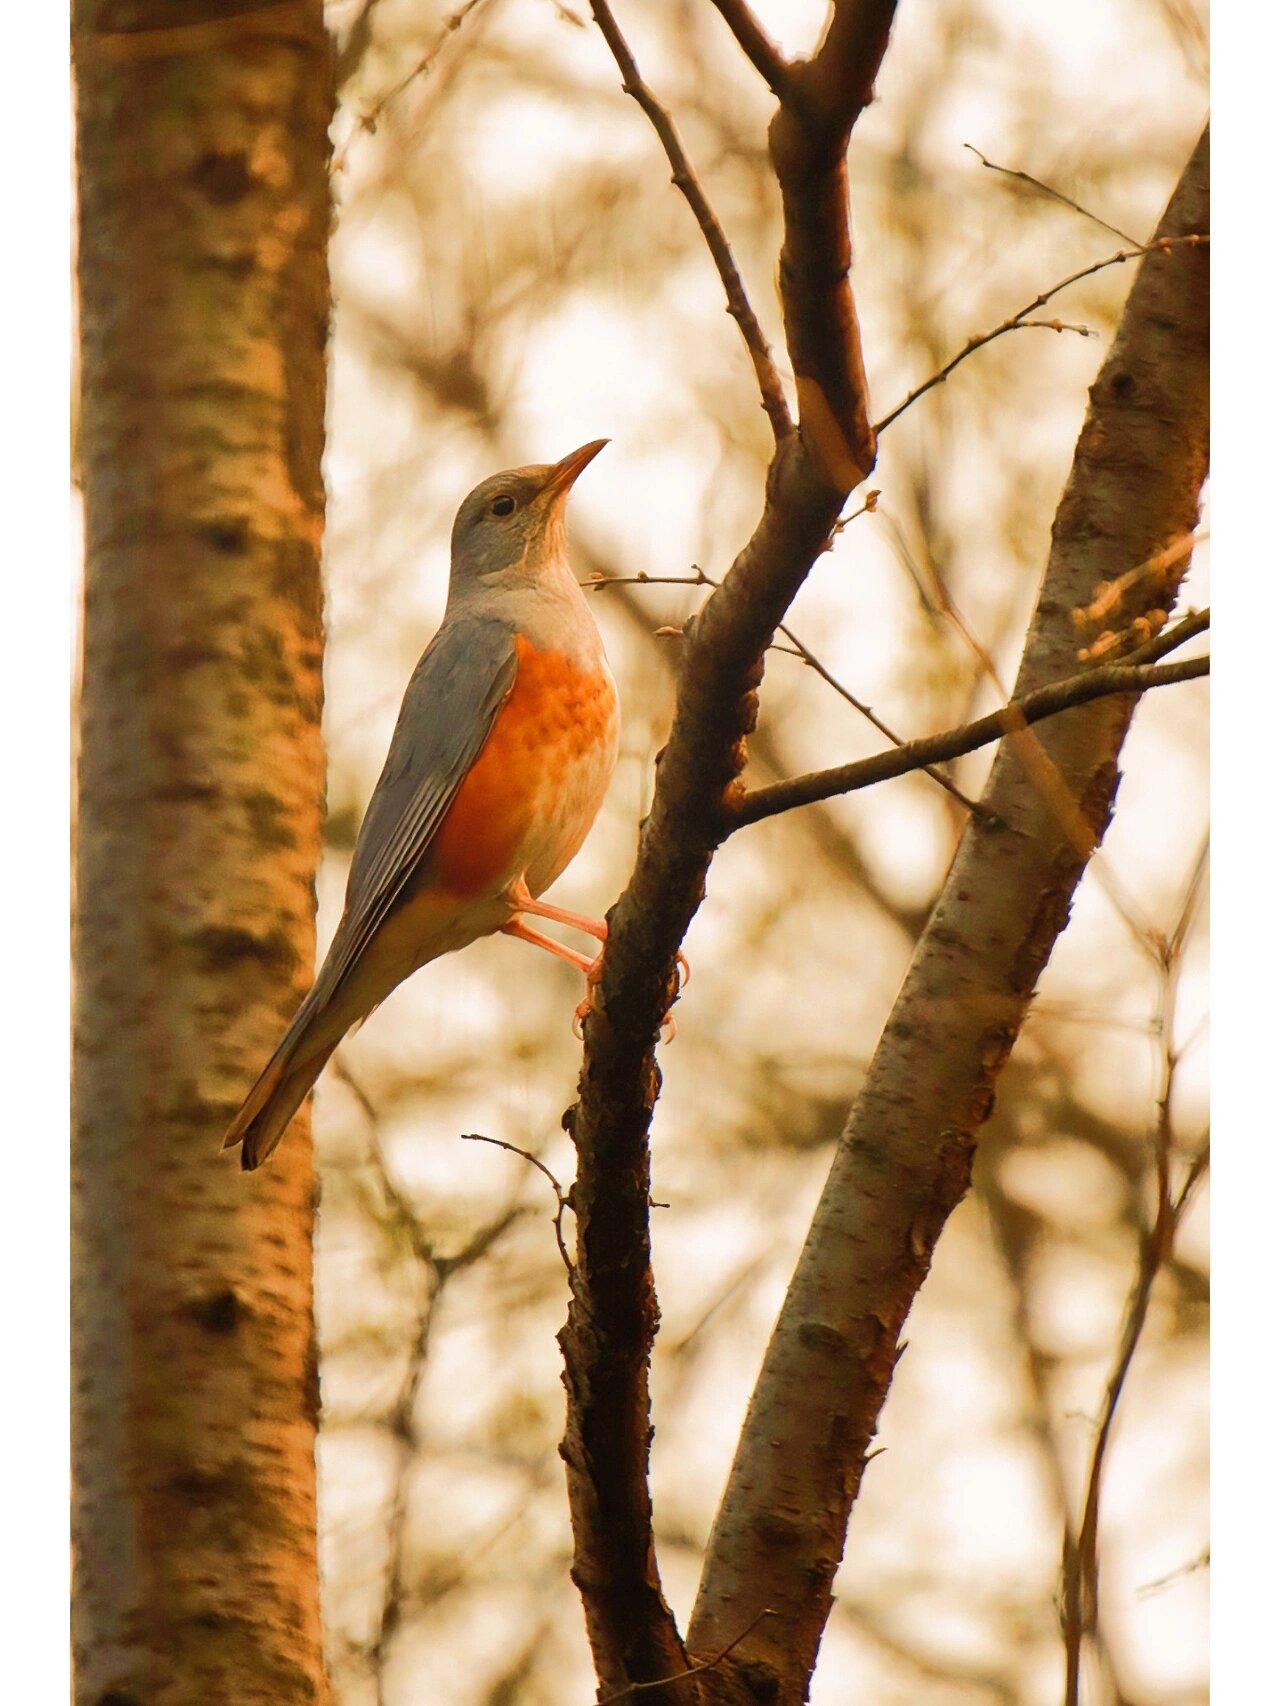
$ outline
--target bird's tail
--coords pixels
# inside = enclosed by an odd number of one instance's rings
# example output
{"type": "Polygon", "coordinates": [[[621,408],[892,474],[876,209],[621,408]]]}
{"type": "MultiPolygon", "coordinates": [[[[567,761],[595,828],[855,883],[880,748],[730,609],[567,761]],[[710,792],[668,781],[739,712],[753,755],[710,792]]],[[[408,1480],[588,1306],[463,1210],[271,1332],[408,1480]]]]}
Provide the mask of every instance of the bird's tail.
{"type": "Polygon", "coordinates": [[[241,1167],[246,1171],[255,1170],[273,1151],[342,1037],[343,1029],[330,1040],[316,1034],[320,1017],[313,989],[231,1123],[222,1145],[224,1150],[241,1144],[241,1167]]]}

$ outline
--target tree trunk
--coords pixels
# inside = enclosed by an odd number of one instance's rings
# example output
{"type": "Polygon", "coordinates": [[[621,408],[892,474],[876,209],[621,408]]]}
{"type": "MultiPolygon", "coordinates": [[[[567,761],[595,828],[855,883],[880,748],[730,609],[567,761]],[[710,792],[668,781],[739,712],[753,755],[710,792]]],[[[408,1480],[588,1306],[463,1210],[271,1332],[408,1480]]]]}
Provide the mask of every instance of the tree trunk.
{"type": "MultiPolygon", "coordinates": [[[[923,1281],[944,1223],[968,1187],[975,1135],[992,1110],[995,1083],[1013,1045],[1088,860],[1107,827],[1119,778],[1118,761],[1136,700],[1119,694],[1066,712],[1003,741],[982,799],[989,819],[969,824],[839,1142],[832,1169],[764,1360],[707,1552],[688,1642],[695,1653],[715,1652],[751,1630],[734,1648],[732,1664],[746,1679],[765,1677],[779,1706],[806,1700],[851,1510],[898,1354],[899,1331],[923,1281]]],[[[1206,130],[1189,160],[1158,232],[1180,246],[1146,256],[1126,305],[1115,341],[1094,383],[1015,688],[1016,697],[1080,670],[1080,649],[1099,639],[1100,620],[1083,627],[1076,619],[1104,584],[1115,594],[1104,626],[1122,636],[1131,623],[1140,635],[1162,626],[1186,567],[1208,464],[1208,251],[1185,240],[1209,231],[1209,138],[1206,130]]]]}
{"type": "Polygon", "coordinates": [[[322,811],[320,554],[331,65],[319,0],[253,8],[243,0],[79,0],[75,13],[83,376],[83,459],[87,544],[78,841],[73,1121],[75,1661],[81,1706],[326,1702],[317,1581],[314,1447],[318,1405],[312,1315],[313,1168],[306,1130],[297,1129],[272,1168],[248,1181],[218,1147],[222,1129],[308,980],[314,952],[314,879],[322,811]]]}

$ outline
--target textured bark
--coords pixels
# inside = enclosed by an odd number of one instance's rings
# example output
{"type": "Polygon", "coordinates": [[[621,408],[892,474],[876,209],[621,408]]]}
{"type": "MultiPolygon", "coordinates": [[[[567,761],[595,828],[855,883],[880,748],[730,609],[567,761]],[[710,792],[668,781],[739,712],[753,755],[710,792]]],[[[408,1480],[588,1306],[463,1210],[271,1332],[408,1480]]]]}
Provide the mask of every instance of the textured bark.
{"type": "MultiPolygon", "coordinates": [[[[976,1133],[991,1111],[995,1084],[1068,911],[1090,847],[1106,829],[1118,780],[1118,758],[1135,702],[1128,696],[1104,698],[1045,722],[1034,738],[1055,766],[1076,815],[1070,830],[1024,734],[1004,742],[983,801],[1000,825],[971,822],[915,955],[848,1124],[765,1360],[710,1542],[688,1642],[691,1652],[717,1652],[769,1609],[724,1665],[779,1704],[804,1700],[869,1443],[894,1370],[900,1327],[927,1271],[942,1225],[967,1188],[976,1133]]],[[[1111,582],[1194,528],[1208,460],[1208,253],[1188,246],[1145,259],[1113,347],[1094,385],[1071,475],[1056,517],[1048,566],[1017,681],[1019,697],[1073,673],[1083,636],[1071,613],[1089,604],[1099,583],[1111,582]]],[[[1208,231],[1208,132],[1190,161],[1159,230],[1164,237],[1208,231]]],[[[1170,605],[1187,562],[1182,555],[1153,582],[1139,578],[1107,620],[1109,629],[1170,605]]]]}
{"type": "Polygon", "coordinates": [[[228,1117],[307,983],[314,950],[314,877],[322,809],[320,575],[330,60],[319,0],[261,7],[196,0],[79,0],[74,19],[78,114],[84,478],[87,542],[78,842],[73,1120],[75,1661],[81,1706],[325,1703],[316,1566],[314,1449],[318,1402],[311,1300],[312,1157],[304,1128],[296,1131],[276,1167],[248,1184],[218,1144],[228,1117]]]}

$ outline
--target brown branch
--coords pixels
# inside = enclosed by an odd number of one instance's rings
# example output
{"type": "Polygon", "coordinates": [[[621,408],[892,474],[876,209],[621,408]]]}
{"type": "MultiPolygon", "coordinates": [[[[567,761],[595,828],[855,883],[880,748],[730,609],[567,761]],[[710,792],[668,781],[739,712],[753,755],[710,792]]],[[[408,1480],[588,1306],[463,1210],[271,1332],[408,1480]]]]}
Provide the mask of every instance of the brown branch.
{"type": "Polygon", "coordinates": [[[640,1693],[682,1683],[688,1679],[715,1669],[745,1640],[770,1612],[768,1608],[764,1608],[752,1619],[751,1623],[717,1653],[702,1661],[688,1665],[685,1669],[651,1681],[627,1684],[597,1702],[597,1706],[612,1706],[619,1701],[640,1693]]]}
{"type": "MultiPolygon", "coordinates": [[[[763,1603],[776,1612],[743,1647],[741,1660],[774,1672],[782,1699],[800,1699],[831,1604],[830,1591],[873,1433],[890,1384],[905,1316],[924,1279],[943,1224],[966,1190],[977,1132],[991,1111],[996,1079],[1018,1035],[1039,976],[1066,921],[1085,861],[1007,743],[999,751],[982,802],[1004,827],[995,831],[973,818],[966,829],[837,1147],[831,1173],[765,1357],[708,1547],[688,1639],[692,1651],[714,1650],[763,1603]]],[[[1055,525],[1046,573],[1014,692],[1017,701],[1072,674],[1077,636],[1070,618],[1113,563],[1141,561],[1193,526],[1208,461],[1208,278],[1205,252],[1190,244],[1172,255],[1149,255],[1139,271],[1111,350],[1099,374],[1055,525]]],[[[1134,705],[1132,694],[1112,694],[1046,723],[1045,748],[1098,841],[1112,809],[1120,752],[1134,705]]],[[[1204,232],[1208,221],[1208,133],[1193,153],[1161,225],[1160,239],[1204,232]]]]}
{"type": "Polygon", "coordinates": [[[1141,664],[1105,665],[1036,690],[994,712],[961,727],[906,743],[893,750],[826,770],[805,774],[743,793],[729,808],[734,829],[817,801],[853,792],[937,763],[946,762],[987,745],[1020,728],[1105,696],[1143,693],[1151,689],[1208,676],[1210,659],[1206,656],[1167,665],[1141,664]]]}
{"type": "Polygon", "coordinates": [[[788,91],[792,68],[751,11],[745,0],[712,0],[744,53],[776,96],[782,99],[788,91]]]}
{"type": "Polygon", "coordinates": [[[844,492],[859,484],[874,466],[876,434],[870,425],[859,329],[849,277],[852,256],[846,157],[852,126],[871,100],[896,8],[894,0],[835,0],[829,27],[815,55],[793,67],[769,132],[769,152],[781,189],[784,231],[779,280],[787,345],[797,390],[800,429],[807,451],[833,487],[844,492]]]}
{"type": "Polygon", "coordinates": [[[737,324],[753,365],[763,405],[777,442],[795,431],[781,381],[763,330],[749,302],[727,238],[690,163],[670,116],[641,77],[634,57],[606,0],[590,0],[593,15],[621,72],[623,91],[634,99],[648,117],[672,168],[672,181],[687,202],[699,226],[724,288],[728,311],[737,324]]]}
{"type": "MultiPolygon", "coordinates": [[[[877,436],[929,391],[946,381],[959,365],[979,350],[1000,337],[1025,326],[1030,315],[1070,286],[1110,267],[1155,254],[1169,254],[1177,244],[1196,246],[1209,242],[1207,234],[1196,233],[1158,239],[1154,243],[1121,251],[1068,275],[997,326],[986,332],[972,337],[956,355],[928,379],[914,389],[893,409],[874,425],[874,432],[877,436]]],[[[1069,329],[1051,321],[1051,330],[1069,329]]]]}
{"type": "MultiPolygon", "coordinates": [[[[657,1575],[647,1471],[650,1427],[648,1365],[657,1323],[648,1227],[649,1170],[648,1129],[660,1084],[653,1043],[676,990],[676,952],[702,897],[708,865],[727,828],[720,802],[743,768],[765,652],[800,585],[833,532],[850,489],[870,471],[874,458],[856,317],[847,273],[850,257],[845,152],[854,118],[868,100],[887,40],[893,5],[839,2],[827,38],[789,84],[786,107],[774,120],[769,137],[781,184],[784,220],[781,284],[788,351],[799,385],[800,429],[779,438],[768,476],[764,509],[753,535],[692,623],[683,645],[674,719],[630,882],[614,908],[587,1034],[578,1101],[565,1117],[579,1155],[573,1201],[578,1235],[569,1316],[561,1336],[569,1410],[564,1445],[574,1538],[574,1580],[581,1594],[601,1689],[669,1678],[689,1663],[657,1575]]],[[[699,1648],[718,1653],[768,1602],[756,1602],[699,1648]]],[[[653,1692],[664,1705],[687,1706],[689,1684],[665,1684],[653,1692]]],[[[726,1673],[750,1661],[735,1654],[702,1687],[724,1691],[726,1673]]],[[[774,1620],[766,1618],[742,1644],[753,1648],[774,1620]]]]}
{"type": "Polygon", "coordinates": [[[962,145],[977,157],[983,167],[996,173],[1026,184],[1040,194],[1067,207],[1108,232],[1130,246],[1138,246],[1138,240],[1111,224],[1047,183],[1022,170],[1002,166],[990,160],[972,144],[966,143],[962,145]]]}

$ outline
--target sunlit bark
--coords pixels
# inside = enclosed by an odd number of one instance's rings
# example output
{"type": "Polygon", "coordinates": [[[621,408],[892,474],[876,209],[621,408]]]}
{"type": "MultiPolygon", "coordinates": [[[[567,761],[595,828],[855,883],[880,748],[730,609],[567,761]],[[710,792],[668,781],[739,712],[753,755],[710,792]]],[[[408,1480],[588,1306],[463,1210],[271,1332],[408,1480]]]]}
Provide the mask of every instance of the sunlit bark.
{"type": "Polygon", "coordinates": [[[74,1134],[74,1509],[76,1698],[87,1705],[325,1702],[316,1570],[314,1445],[318,1406],[311,1309],[312,1161],[303,1129],[251,1185],[218,1146],[227,1117],[308,978],[315,944],[313,884],[322,808],[320,539],[327,286],[329,55],[319,0],[255,8],[189,0],[82,0],[75,11],[83,374],[83,463],[87,540],[77,884],[74,1134]]]}

